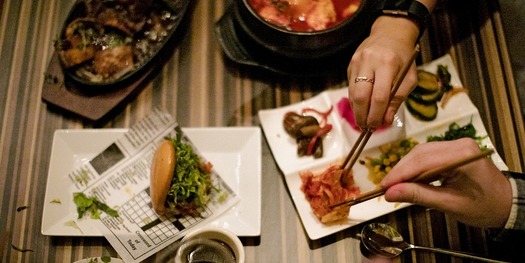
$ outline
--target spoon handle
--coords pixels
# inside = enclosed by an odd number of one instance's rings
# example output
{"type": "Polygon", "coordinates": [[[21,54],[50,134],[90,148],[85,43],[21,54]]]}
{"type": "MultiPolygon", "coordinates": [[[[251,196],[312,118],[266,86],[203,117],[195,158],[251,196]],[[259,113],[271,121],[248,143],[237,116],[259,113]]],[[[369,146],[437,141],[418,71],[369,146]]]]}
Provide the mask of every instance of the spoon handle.
{"type": "Polygon", "coordinates": [[[411,249],[416,249],[434,252],[445,254],[453,256],[471,259],[476,260],[483,262],[500,263],[509,263],[509,262],[491,259],[486,258],[473,255],[468,253],[460,252],[455,251],[446,249],[439,248],[425,247],[413,245],[410,246],[411,249]]]}

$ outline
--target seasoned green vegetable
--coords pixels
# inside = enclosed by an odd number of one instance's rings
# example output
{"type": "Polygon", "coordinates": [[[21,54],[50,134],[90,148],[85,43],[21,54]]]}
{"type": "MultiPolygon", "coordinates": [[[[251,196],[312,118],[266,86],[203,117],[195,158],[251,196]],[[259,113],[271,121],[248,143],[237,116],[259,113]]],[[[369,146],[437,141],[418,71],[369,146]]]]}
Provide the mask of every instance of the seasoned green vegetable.
{"type": "Polygon", "coordinates": [[[437,72],[438,77],[442,86],[441,89],[442,89],[441,93],[444,93],[452,89],[453,88],[450,84],[451,79],[451,75],[448,70],[448,67],[444,65],[438,65],[437,72]]]}
{"type": "Polygon", "coordinates": [[[486,136],[480,137],[482,136],[477,136],[477,131],[473,124],[472,125],[472,119],[467,125],[461,126],[455,122],[449,125],[449,129],[442,135],[430,136],[426,137],[428,142],[435,141],[446,141],[455,140],[461,138],[471,138],[477,141],[479,145],[481,145],[481,141],[486,138],[486,136]]]}
{"type": "Polygon", "coordinates": [[[85,195],[85,194],[81,192],[76,192],[78,193],[74,193],[74,196],[73,200],[77,207],[78,219],[82,218],[86,212],[90,213],[92,219],[100,219],[100,211],[104,212],[110,216],[114,217],[118,217],[119,215],[117,211],[111,208],[106,204],[100,201],[95,197],[89,197],[85,195]]]}

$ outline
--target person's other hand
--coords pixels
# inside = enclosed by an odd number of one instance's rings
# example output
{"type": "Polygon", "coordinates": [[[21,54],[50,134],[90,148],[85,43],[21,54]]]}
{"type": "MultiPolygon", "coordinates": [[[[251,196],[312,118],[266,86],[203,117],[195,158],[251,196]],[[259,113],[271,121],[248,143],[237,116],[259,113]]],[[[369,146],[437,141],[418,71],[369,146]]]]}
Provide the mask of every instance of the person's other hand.
{"type": "Polygon", "coordinates": [[[428,170],[437,168],[462,158],[476,154],[481,151],[477,143],[473,139],[465,138],[460,140],[441,142],[431,142],[418,145],[399,161],[381,182],[381,187],[386,188],[385,199],[390,202],[407,202],[441,210],[460,222],[479,227],[504,227],[510,213],[512,198],[512,192],[510,182],[494,164],[491,159],[485,158],[472,162],[442,174],[443,178],[441,186],[436,186],[406,182],[412,178],[428,170]]]}
{"type": "Polygon", "coordinates": [[[415,62],[407,74],[393,99],[389,102],[391,88],[399,73],[405,64],[409,63],[415,46],[419,31],[415,23],[407,19],[383,16],[378,18],[372,27],[370,36],[362,42],[352,57],[347,70],[347,74],[349,85],[349,100],[358,126],[362,128],[377,128],[383,124],[391,124],[397,111],[404,100],[416,85],[417,81],[415,62]],[[365,81],[355,82],[357,77],[365,77],[374,81],[365,81]]]}

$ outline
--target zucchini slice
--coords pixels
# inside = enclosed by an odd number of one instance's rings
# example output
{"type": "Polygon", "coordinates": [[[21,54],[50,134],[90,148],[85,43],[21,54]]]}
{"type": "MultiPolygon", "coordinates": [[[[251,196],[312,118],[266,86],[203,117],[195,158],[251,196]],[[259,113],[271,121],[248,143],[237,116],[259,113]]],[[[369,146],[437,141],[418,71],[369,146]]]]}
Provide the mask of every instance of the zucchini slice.
{"type": "Polygon", "coordinates": [[[431,73],[423,70],[418,70],[417,72],[418,82],[416,87],[414,91],[421,94],[430,94],[439,93],[441,89],[441,82],[436,74],[431,73]]]}
{"type": "Polygon", "coordinates": [[[421,104],[434,104],[441,100],[442,96],[442,92],[437,92],[426,94],[418,92],[418,90],[414,90],[409,94],[408,98],[410,98],[421,104]]]}
{"type": "Polygon", "coordinates": [[[417,119],[421,120],[422,121],[430,121],[434,120],[437,116],[438,111],[438,107],[436,103],[430,104],[425,104],[419,103],[413,99],[411,98],[407,98],[406,103],[407,108],[410,113],[417,119]]]}

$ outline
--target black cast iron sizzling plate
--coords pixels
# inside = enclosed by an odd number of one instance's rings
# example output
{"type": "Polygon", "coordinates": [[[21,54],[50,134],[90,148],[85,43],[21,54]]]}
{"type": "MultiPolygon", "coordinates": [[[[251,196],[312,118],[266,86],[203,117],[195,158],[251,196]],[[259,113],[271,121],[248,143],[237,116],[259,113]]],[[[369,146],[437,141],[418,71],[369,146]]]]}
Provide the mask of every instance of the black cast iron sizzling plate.
{"type": "Polygon", "coordinates": [[[152,78],[171,56],[180,36],[179,30],[180,26],[189,6],[191,0],[161,0],[171,8],[176,11],[178,22],[172,29],[172,33],[163,45],[151,59],[149,62],[130,74],[110,85],[103,85],[105,86],[90,84],[86,85],[70,78],[68,72],[63,70],[56,51],[52,56],[45,74],[45,78],[42,89],[42,100],[46,102],[50,110],[64,110],[91,121],[100,121],[105,120],[109,117],[111,112],[115,112],[121,107],[130,99],[137,95],[145,84],[152,78]]]}
{"type": "MultiPolygon", "coordinates": [[[[148,48],[148,52],[142,52],[134,51],[134,55],[139,54],[143,57],[139,60],[135,55],[135,66],[131,71],[121,76],[111,80],[105,80],[100,82],[92,81],[75,73],[79,67],[65,68],[63,62],[59,59],[60,64],[63,68],[64,80],[68,87],[73,87],[83,92],[91,94],[96,93],[102,93],[125,87],[131,85],[139,79],[143,78],[145,74],[151,73],[150,69],[155,60],[166,48],[166,44],[170,41],[183,18],[188,8],[190,0],[152,0],[151,12],[144,13],[145,18],[149,20],[154,12],[171,14],[162,22],[170,25],[166,27],[166,35],[161,37],[156,41],[146,41],[147,38],[146,33],[148,30],[147,23],[144,28],[136,33],[132,38],[134,50],[138,50],[138,42],[147,43],[148,48]]],[[[78,0],[72,8],[61,30],[61,39],[64,35],[67,27],[74,19],[83,18],[86,14],[86,0],[78,0]]],[[[106,1],[101,0],[101,2],[110,3],[113,1],[106,1]]]]}

